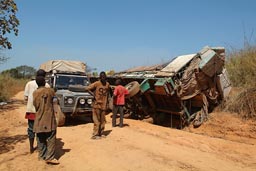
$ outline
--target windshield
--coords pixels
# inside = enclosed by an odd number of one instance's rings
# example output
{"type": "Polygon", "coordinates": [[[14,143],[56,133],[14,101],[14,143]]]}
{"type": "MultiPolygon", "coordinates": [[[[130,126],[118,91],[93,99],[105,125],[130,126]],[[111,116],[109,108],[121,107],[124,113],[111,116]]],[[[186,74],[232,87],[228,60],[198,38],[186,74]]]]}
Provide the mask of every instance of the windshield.
{"type": "Polygon", "coordinates": [[[56,80],[55,87],[57,88],[68,89],[69,85],[75,85],[88,86],[89,84],[88,78],[86,76],[70,75],[58,75],[56,76],[56,80]]]}

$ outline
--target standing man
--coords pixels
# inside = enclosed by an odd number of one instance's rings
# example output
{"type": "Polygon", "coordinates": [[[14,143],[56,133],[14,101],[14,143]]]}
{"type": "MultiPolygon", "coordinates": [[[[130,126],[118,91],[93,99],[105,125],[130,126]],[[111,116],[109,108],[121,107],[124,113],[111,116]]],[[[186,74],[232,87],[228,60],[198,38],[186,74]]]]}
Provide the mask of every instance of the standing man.
{"type": "Polygon", "coordinates": [[[105,72],[101,72],[100,75],[100,80],[93,83],[87,87],[86,86],[86,90],[91,91],[94,93],[94,99],[95,97],[93,104],[93,111],[92,116],[94,124],[92,137],[90,138],[94,139],[98,139],[101,138],[103,132],[105,128],[106,119],[105,118],[106,113],[107,109],[108,99],[109,93],[111,93],[110,85],[106,80],[106,74],[105,72]]]}
{"type": "Polygon", "coordinates": [[[58,160],[55,157],[55,153],[56,133],[57,125],[53,107],[53,101],[55,97],[55,93],[53,89],[45,87],[45,81],[44,77],[40,76],[36,76],[36,82],[38,86],[38,89],[34,91],[33,96],[33,103],[35,107],[36,112],[34,124],[34,132],[37,134],[38,142],[39,160],[45,160],[47,164],[59,164],[58,160]]]}
{"type": "Polygon", "coordinates": [[[125,96],[128,95],[129,92],[128,91],[125,87],[121,85],[121,80],[119,79],[118,78],[115,82],[116,86],[113,95],[113,103],[114,105],[113,110],[112,123],[112,127],[116,127],[116,117],[118,112],[120,115],[120,120],[119,127],[123,127],[123,119],[124,115],[123,108],[125,104],[125,96]]]}
{"type": "MultiPolygon", "coordinates": [[[[33,79],[27,83],[25,87],[24,94],[24,99],[27,103],[26,113],[25,117],[28,121],[28,127],[27,131],[29,139],[30,147],[30,153],[33,153],[34,151],[34,142],[35,134],[33,131],[34,122],[35,116],[35,108],[33,104],[33,93],[38,87],[37,82],[36,84],[35,78],[31,78],[33,79]]],[[[45,77],[46,73],[44,70],[41,69],[37,71],[36,76],[40,76],[45,77]]],[[[48,83],[46,86],[49,87],[48,83]]]]}

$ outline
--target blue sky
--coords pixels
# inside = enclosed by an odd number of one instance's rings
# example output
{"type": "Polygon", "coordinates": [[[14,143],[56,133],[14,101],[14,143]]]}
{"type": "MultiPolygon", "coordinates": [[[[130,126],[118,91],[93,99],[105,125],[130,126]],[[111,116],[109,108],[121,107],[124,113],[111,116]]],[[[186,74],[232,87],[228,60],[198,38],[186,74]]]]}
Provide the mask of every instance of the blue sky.
{"type": "Polygon", "coordinates": [[[238,49],[243,47],[245,35],[250,41],[250,43],[255,43],[256,15],[256,1],[254,0],[186,0],[71,0],[43,0],[39,1],[31,0],[16,0],[17,5],[19,10],[16,16],[20,19],[19,33],[18,37],[9,36],[13,46],[13,50],[5,50],[4,54],[11,58],[6,62],[0,65],[0,71],[7,69],[14,68],[21,65],[27,65],[38,69],[41,63],[51,60],[57,59],[78,60],[82,61],[99,71],[105,71],[112,70],[119,71],[137,66],[157,64],[168,61],[174,57],[180,55],[195,53],[202,49],[205,45],[214,46],[222,46],[228,49],[234,48],[238,49]]]}

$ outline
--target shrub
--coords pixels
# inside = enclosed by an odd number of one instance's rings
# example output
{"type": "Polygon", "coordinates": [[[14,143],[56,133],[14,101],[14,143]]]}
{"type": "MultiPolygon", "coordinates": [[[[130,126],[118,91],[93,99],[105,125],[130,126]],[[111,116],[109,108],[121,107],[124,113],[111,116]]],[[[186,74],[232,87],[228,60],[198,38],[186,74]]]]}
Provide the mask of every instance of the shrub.
{"type": "Polygon", "coordinates": [[[245,119],[256,119],[256,88],[249,88],[245,89],[242,89],[240,92],[229,97],[225,103],[225,104],[222,109],[225,111],[228,111],[234,113],[238,113],[239,115],[240,116],[245,119]]]}
{"type": "Polygon", "coordinates": [[[0,75],[0,102],[5,101],[11,100],[10,99],[10,98],[19,92],[23,90],[24,90],[25,85],[28,80],[24,79],[15,79],[7,75],[0,75]]]}
{"type": "Polygon", "coordinates": [[[256,46],[248,46],[243,49],[238,51],[234,51],[228,56],[228,60],[226,62],[226,66],[232,86],[242,90],[235,94],[231,94],[221,106],[222,110],[237,113],[243,118],[247,118],[256,119],[256,80],[256,46]]]}
{"type": "Polygon", "coordinates": [[[229,74],[229,77],[233,86],[236,87],[251,88],[256,87],[256,47],[254,46],[250,46],[238,51],[234,51],[230,53],[226,62],[226,67],[229,74]]]}

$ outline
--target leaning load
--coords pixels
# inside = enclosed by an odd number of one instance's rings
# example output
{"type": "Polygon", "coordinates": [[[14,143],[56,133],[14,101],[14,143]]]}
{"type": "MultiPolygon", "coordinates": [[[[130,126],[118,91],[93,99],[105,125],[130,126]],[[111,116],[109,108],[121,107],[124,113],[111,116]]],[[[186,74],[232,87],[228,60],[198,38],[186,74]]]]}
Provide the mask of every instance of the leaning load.
{"type": "Polygon", "coordinates": [[[213,47],[206,46],[202,50],[195,54],[192,54],[179,56],[170,61],[161,65],[155,65],[151,67],[138,67],[121,72],[109,77],[109,81],[113,83],[116,78],[121,78],[125,84],[136,80],[139,84],[140,90],[134,97],[127,99],[126,111],[134,118],[142,119],[146,117],[151,116],[156,124],[161,124],[167,120],[167,118],[171,120],[171,126],[173,126],[175,120],[179,120],[177,127],[181,128],[186,125],[193,123],[195,127],[200,126],[208,117],[209,112],[223,100],[230,93],[231,85],[226,70],[224,66],[225,62],[225,49],[222,47],[213,47]]]}

